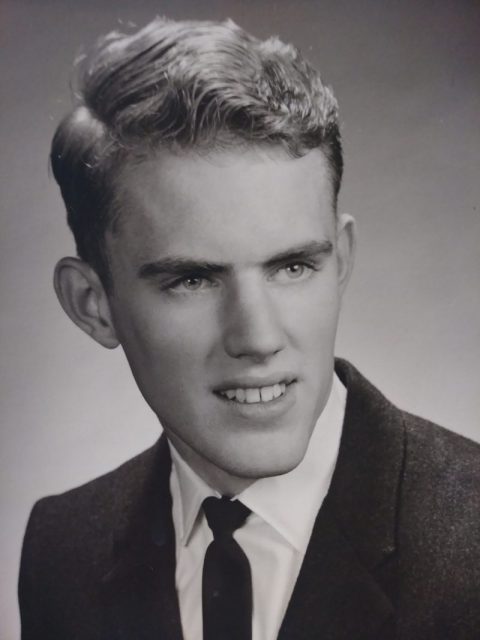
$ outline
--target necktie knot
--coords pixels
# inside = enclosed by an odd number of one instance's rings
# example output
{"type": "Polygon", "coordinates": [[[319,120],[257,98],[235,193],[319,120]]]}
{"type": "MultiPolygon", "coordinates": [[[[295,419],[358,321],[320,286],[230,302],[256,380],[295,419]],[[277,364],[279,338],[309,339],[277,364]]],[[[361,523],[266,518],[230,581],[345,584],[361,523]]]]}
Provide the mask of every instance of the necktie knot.
{"type": "Polygon", "coordinates": [[[209,526],[213,533],[214,538],[232,535],[234,531],[242,526],[250,513],[250,509],[237,500],[231,500],[226,497],[219,498],[209,497],[203,501],[203,509],[209,526]]]}

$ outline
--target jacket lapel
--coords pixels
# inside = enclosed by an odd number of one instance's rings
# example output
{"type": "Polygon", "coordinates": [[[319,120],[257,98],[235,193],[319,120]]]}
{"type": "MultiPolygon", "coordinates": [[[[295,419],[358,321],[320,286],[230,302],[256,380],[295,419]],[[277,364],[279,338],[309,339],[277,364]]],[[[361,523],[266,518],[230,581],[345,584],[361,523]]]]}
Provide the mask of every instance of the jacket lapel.
{"type": "Polygon", "coordinates": [[[345,538],[328,510],[322,508],[316,523],[314,532],[279,635],[279,640],[344,640],[373,638],[378,630],[391,614],[392,610],[391,602],[375,578],[358,559],[353,548],[345,538]]]}
{"type": "Polygon", "coordinates": [[[385,632],[393,617],[395,596],[395,538],[397,505],[404,451],[404,436],[400,413],[349,364],[339,360],[336,364],[337,373],[348,390],[345,417],[338,459],[330,489],[316,520],[307,552],[279,634],[279,640],[349,639],[364,640],[377,637],[382,628],[385,632]]]}
{"type": "Polygon", "coordinates": [[[104,598],[103,602],[105,629],[104,637],[113,640],[183,640],[175,582],[175,540],[171,515],[171,501],[169,489],[169,479],[171,463],[166,440],[164,436],[151,451],[139,480],[134,482],[129,495],[120,497],[125,506],[121,513],[112,542],[113,569],[104,576],[104,598]]]}

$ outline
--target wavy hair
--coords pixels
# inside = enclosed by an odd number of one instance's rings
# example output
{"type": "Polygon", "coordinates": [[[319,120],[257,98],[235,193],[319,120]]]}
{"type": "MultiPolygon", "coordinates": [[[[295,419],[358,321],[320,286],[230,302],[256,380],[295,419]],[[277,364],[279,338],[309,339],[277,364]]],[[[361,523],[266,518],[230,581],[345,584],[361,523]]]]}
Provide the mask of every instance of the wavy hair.
{"type": "Polygon", "coordinates": [[[58,127],[54,136],[50,155],[53,174],[60,187],[67,211],[67,219],[75,239],[78,255],[92,266],[107,287],[111,284],[105,241],[105,230],[112,228],[121,211],[121,203],[116,201],[115,177],[121,164],[129,158],[142,157],[161,148],[170,150],[193,149],[208,151],[240,144],[281,145],[293,157],[300,157],[313,148],[321,148],[327,158],[332,184],[335,209],[343,170],[337,102],[331,90],[323,84],[319,73],[304,59],[296,48],[274,37],[261,41],[248,34],[230,20],[221,23],[192,21],[178,22],[157,18],[132,35],[113,32],[100,39],[94,49],[78,63],[77,105],[58,127]]]}

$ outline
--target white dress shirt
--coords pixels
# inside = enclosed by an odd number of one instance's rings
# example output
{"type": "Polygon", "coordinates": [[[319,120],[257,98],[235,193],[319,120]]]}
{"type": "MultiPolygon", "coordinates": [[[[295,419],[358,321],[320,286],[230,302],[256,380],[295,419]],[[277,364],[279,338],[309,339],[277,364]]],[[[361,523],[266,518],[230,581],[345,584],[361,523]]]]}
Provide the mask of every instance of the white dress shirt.
{"type": "MultiPolygon", "coordinates": [[[[252,575],[253,603],[252,640],[272,640],[276,639],[306,551],[315,519],[328,490],[337,458],[345,409],[346,390],[335,374],[327,403],[314,428],[305,457],[295,469],[284,475],[257,480],[237,496],[252,512],[243,526],[233,534],[250,561],[252,575]]],[[[170,480],[173,519],[176,541],[176,585],[179,601],[182,627],[185,640],[202,640],[202,574],[205,552],[213,537],[201,508],[203,501],[207,496],[221,496],[203,481],[183,460],[173,446],[169,443],[173,462],[170,480]]]]}

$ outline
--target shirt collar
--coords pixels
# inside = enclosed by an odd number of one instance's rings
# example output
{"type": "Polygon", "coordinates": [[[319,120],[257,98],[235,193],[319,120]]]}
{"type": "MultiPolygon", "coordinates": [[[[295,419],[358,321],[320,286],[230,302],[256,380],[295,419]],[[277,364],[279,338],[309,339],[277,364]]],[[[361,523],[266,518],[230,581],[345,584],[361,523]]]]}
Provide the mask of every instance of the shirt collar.
{"type": "MultiPolygon", "coordinates": [[[[327,493],[336,463],[340,441],[346,401],[346,389],[334,373],[332,385],[326,405],[316,423],[305,455],[301,463],[294,469],[288,473],[278,476],[259,479],[237,496],[255,514],[261,518],[276,530],[298,551],[304,552],[308,543],[316,516],[327,493]]],[[[220,497],[220,493],[214,490],[193,471],[169,442],[173,464],[172,471],[178,483],[181,506],[179,511],[180,519],[180,539],[183,545],[187,545],[203,501],[208,496],[220,497]]]]}
{"type": "Polygon", "coordinates": [[[182,544],[186,545],[191,534],[199,512],[204,499],[210,496],[221,497],[220,493],[209,486],[201,477],[196,474],[180,455],[168,439],[172,462],[172,469],[173,481],[177,483],[180,508],[178,512],[180,529],[179,536],[182,544]]]}

